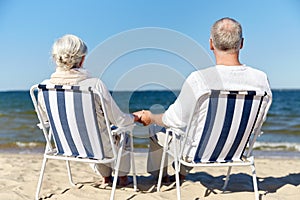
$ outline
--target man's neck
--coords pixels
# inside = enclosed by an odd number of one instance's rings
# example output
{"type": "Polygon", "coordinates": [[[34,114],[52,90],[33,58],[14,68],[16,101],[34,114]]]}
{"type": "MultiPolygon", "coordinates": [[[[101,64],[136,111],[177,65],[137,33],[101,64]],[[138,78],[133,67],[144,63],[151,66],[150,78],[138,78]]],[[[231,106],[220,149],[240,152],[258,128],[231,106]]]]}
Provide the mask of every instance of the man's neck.
{"type": "Polygon", "coordinates": [[[242,65],[239,60],[239,54],[238,52],[234,53],[217,52],[213,52],[215,53],[216,63],[217,65],[234,66],[242,65]]]}

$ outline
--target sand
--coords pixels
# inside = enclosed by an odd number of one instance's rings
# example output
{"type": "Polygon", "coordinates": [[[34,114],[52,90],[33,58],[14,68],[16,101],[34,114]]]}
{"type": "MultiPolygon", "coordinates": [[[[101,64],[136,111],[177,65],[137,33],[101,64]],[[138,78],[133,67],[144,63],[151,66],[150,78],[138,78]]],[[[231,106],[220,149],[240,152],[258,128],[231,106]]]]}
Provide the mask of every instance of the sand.
{"type": "MultiPolygon", "coordinates": [[[[193,169],[181,187],[182,199],[190,199],[194,200],[205,199],[236,199],[242,200],[254,199],[254,194],[252,191],[252,179],[250,173],[250,167],[237,167],[233,168],[227,191],[223,193],[221,189],[227,169],[222,166],[217,168],[199,168],[193,169]]],[[[101,177],[93,173],[91,169],[87,164],[79,163],[71,163],[72,170],[74,173],[74,181],[80,183],[74,187],[69,184],[64,161],[50,160],[47,165],[43,184],[40,197],[44,199],[86,200],[101,199],[109,199],[111,189],[102,189],[97,183],[101,182],[101,177]]],[[[260,198],[264,200],[295,200],[300,199],[300,157],[296,158],[256,158],[256,165],[260,198]]],[[[0,158],[0,200],[17,200],[34,199],[36,187],[42,161],[42,155],[36,154],[15,154],[1,153],[0,158]]],[[[135,155],[137,171],[139,192],[134,192],[130,186],[123,188],[117,188],[115,195],[115,199],[140,200],[165,199],[176,199],[176,190],[173,184],[163,185],[162,192],[156,192],[155,186],[156,180],[152,179],[146,172],[146,154],[135,155]]],[[[169,171],[172,173],[171,166],[169,171]]]]}

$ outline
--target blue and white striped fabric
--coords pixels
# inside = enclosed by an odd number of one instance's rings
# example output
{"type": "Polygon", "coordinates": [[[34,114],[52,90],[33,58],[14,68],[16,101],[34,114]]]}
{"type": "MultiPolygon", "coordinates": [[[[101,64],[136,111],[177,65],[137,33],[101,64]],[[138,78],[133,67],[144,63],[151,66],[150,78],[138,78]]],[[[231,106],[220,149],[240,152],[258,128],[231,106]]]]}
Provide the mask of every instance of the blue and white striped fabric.
{"type": "MultiPolygon", "coordinates": [[[[195,133],[200,134],[194,142],[197,146],[193,156],[193,163],[208,162],[223,162],[240,161],[243,153],[245,149],[251,133],[252,133],[257,121],[261,107],[265,93],[260,93],[253,91],[240,92],[232,91],[226,91],[212,90],[211,93],[206,101],[208,108],[206,114],[206,119],[204,124],[199,128],[196,123],[200,121],[197,119],[192,119],[189,129],[195,133]]],[[[194,118],[199,117],[199,113],[194,113],[194,118]]],[[[195,112],[199,112],[197,108],[195,112]]]]}
{"type": "Polygon", "coordinates": [[[105,157],[103,149],[103,146],[96,115],[95,108],[94,94],[91,88],[84,88],[77,86],[40,85],[37,87],[42,90],[43,95],[51,129],[53,133],[55,143],[57,150],[57,154],[86,158],[102,159],[105,157]]]}

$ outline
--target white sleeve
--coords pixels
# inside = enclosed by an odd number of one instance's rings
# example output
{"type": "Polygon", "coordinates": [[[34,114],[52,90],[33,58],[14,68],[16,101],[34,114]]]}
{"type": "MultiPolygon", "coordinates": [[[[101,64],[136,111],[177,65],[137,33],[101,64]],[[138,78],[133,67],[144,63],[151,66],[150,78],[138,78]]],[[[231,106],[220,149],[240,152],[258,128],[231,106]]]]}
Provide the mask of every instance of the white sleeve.
{"type": "Polygon", "coordinates": [[[131,124],[134,123],[134,119],[133,115],[122,112],[112,97],[109,91],[101,80],[99,80],[96,87],[102,94],[105,106],[107,112],[107,116],[110,122],[118,127],[123,127],[131,124]]]}
{"type": "MultiPolygon", "coordinates": [[[[41,90],[39,88],[38,90],[37,98],[38,104],[38,106],[40,109],[42,120],[46,121],[44,122],[48,121],[48,117],[45,103],[43,94],[41,90]]],[[[48,84],[49,82],[48,78],[47,80],[42,81],[41,84],[48,84]]]]}
{"type": "Polygon", "coordinates": [[[265,122],[266,118],[267,118],[267,114],[269,110],[272,103],[272,97],[273,99],[272,94],[272,93],[268,78],[267,77],[266,75],[266,82],[265,86],[266,86],[265,90],[267,93],[269,97],[266,108],[263,118],[262,123],[265,122]]]}
{"type": "Polygon", "coordinates": [[[164,114],[162,118],[163,123],[168,127],[181,128],[181,129],[186,127],[193,110],[196,104],[198,98],[202,91],[205,89],[203,83],[204,85],[202,77],[199,77],[199,74],[193,73],[186,79],[186,80],[183,85],[179,95],[175,102],[172,104],[164,114]]]}

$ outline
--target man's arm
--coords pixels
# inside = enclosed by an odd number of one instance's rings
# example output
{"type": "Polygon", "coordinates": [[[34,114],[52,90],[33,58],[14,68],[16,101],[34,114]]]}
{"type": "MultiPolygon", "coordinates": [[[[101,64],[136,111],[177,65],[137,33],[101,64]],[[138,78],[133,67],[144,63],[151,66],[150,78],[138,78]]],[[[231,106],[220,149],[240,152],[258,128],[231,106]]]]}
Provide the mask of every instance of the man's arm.
{"type": "Polygon", "coordinates": [[[150,124],[156,124],[160,126],[166,127],[166,126],[162,121],[163,112],[162,114],[152,114],[151,111],[147,110],[143,110],[141,111],[140,111],[133,113],[134,115],[139,116],[139,118],[138,122],[142,123],[145,127],[146,126],[150,124]]]}

